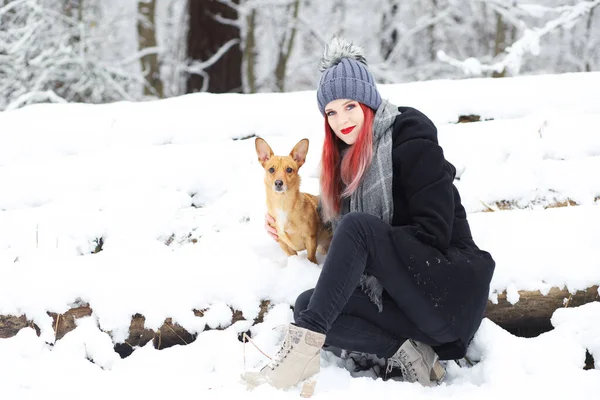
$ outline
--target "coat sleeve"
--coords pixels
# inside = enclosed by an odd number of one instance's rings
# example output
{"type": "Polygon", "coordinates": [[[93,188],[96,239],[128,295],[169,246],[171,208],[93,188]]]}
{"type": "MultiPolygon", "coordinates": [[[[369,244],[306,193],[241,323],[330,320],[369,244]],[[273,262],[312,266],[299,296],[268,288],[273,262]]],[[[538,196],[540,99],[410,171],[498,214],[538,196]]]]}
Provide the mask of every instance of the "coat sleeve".
{"type": "Polygon", "coordinates": [[[435,247],[445,253],[449,246],[454,218],[454,199],[453,184],[454,174],[449,164],[445,159],[442,148],[434,141],[423,138],[415,138],[400,144],[393,149],[392,157],[394,165],[400,167],[393,172],[400,174],[401,189],[407,201],[411,223],[404,227],[416,237],[425,243],[435,247]]]}

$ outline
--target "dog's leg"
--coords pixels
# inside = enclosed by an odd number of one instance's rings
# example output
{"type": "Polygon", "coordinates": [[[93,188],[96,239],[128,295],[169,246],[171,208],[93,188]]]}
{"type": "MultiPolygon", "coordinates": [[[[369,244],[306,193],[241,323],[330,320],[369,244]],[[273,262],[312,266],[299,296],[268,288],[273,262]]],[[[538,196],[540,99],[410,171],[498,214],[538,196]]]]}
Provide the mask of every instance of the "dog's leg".
{"type": "Polygon", "coordinates": [[[286,244],[284,241],[280,240],[279,241],[280,247],[281,247],[283,251],[288,255],[286,256],[292,256],[297,255],[297,252],[286,244]]]}
{"type": "Polygon", "coordinates": [[[318,264],[316,259],[317,243],[317,237],[316,235],[312,235],[306,238],[305,239],[305,245],[307,252],[307,259],[315,264],[318,264]]]}

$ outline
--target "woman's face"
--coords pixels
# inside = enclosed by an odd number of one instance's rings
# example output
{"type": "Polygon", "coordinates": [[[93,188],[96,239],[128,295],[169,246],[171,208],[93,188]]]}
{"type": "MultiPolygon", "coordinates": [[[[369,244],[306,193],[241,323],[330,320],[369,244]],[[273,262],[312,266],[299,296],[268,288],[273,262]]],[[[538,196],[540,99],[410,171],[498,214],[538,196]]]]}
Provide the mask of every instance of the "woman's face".
{"type": "Polygon", "coordinates": [[[364,114],[362,109],[357,101],[346,99],[338,99],[327,104],[325,108],[325,113],[328,122],[335,135],[347,144],[351,145],[355,143],[359,134],[362,130],[364,122],[364,114]]]}

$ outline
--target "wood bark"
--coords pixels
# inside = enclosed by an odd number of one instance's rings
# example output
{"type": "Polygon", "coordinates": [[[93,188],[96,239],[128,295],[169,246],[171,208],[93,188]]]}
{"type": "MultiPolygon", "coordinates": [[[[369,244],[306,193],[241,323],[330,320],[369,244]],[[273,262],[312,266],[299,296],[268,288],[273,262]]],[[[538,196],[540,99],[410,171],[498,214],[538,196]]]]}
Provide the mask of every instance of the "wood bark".
{"type": "MultiPolygon", "coordinates": [[[[138,0],[138,21],[137,25],[138,33],[138,47],[140,52],[144,52],[145,49],[151,49],[157,47],[155,15],[156,5],[156,0],[138,0]]],[[[152,51],[142,56],[140,61],[146,82],[144,86],[144,94],[150,96],[157,96],[159,99],[164,97],[163,83],[160,76],[160,69],[157,51],[152,51]]]]}
{"type": "MultiPolygon", "coordinates": [[[[428,28],[429,44],[430,62],[435,62],[437,58],[436,51],[435,27],[435,24],[431,24],[428,28]]],[[[432,0],[432,6],[431,19],[434,20],[438,12],[438,0],[432,0]]]]}
{"type": "Polygon", "coordinates": [[[246,24],[247,28],[246,41],[244,51],[244,59],[246,67],[247,93],[256,93],[257,89],[257,85],[255,68],[257,51],[256,46],[256,39],[255,34],[257,13],[256,9],[252,9],[246,17],[246,24]]]}
{"type": "Polygon", "coordinates": [[[583,70],[586,72],[592,72],[592,67],[590,53],[594,45],[594,40],[592,37],[592,25],[594,17],[594,13],[595,9],[591,9],[587,19],[586,28],[586,40],[585,47],[583,52],[584,56],[585,69],[583,70]]]}
{"type": "MultiPolygon", "coordinates": [[[[506,26],[503,18],[500,13],[496,12],[496,32],[494,52],[494,57],[498,56],[505,51],[506,45],[506,26]]],[[[506,73],[506,70],[499,72],[495,72],[491,75],[496,78],[500,77],[504,77],[506,73]]]]}
{"type": "MultiPolygon", "coordinates": [[[[509,303],[505,292],[499,295],[497,305],[489,302],[484,316],[515,335],[530,337],[551,330],[550,318],[556,309],[566,307],[575,307],[595,301],[600,301],[597,285],[571,294],[566,289],[552,288],[547,295],[543,295],[538,291],[520,291],[520,300],[514,304],[509,303]]],[[[185,345],[194,341],[196,337],[168,318],[159,329],[155,331],[145,328],[145,319],[143,315],[137,314],[132,317],[130,325],[128,339],[123,343],[116,344],[115,349],[123,356],[127,356],[138,346],[143,346],[152,341],[155,348],[162,349],[176,345],[185,345]]],[[[90,306],[82,306],[68,310],[65,314],[47,313],[53,318],[55,330],[55,336],[58,341],[66,334],[76,328],[75,319],[93,314],[90,306]]],[[[5,315],[0,317],[0,338],[9,338],[15,336],[23,328],[30,327],[36,330],[39,336],[39,328],[24,316],[15,316],[5,315]]],[[[261,303],[259,315],[252,323],[261,323],[270,306],[270,302],[266,300],[261,303]]],[[[245,319],[240,311],[233,310],[232,323],[245,319]]],[[[205,310],[194,310],[195,316],[202,317],[205,310]]]]}
{"type": "Polygon", "coordinates": [[[380,34],[381,39],[380,42],[380,52],[383,60],[387,61],[392,52],[398,43],[399,37],[398,31],[395,25],[395,23],[399,9],[399,4],[393,0],[389,0],[389,11],[382,13],[381,26],[382,30],[380,34]]]}
{"type": "Polygon", "coordinates": [[[571,294],[566,289],[552,288],[547,295],[543,295],[538,291],[519,291],[520,297],[518,303],[512,304],[507,300],[506,292],[499,295],[497,304],[488,303],[484,316],[505,329],[520,336],[531,336],[528,332],[547,331],[552,329],[550,318],[556,309],[567,307],[577,307],[595,301],[600,301],[600,297],[598,293],[598,286],[594,286],[571,294]]]}
{"type": "Polygon", "coordinates": [[[285,92],[285,84],[288,64],[294,45],[295,38],[297,33],[296,23],[299,15],[300,0],[295,0],[293,5],[288,6],[288,10],[292,10],[292,17],[293,25],[287,33],[284,36],[280,42],[278,59],[275,70],[276,82],[277,89],[281,92],[285,92]]]}
{"type": "MultiPolygon", "coordinates": [[[[220,48],[232,39],[240,39],[241,34],[239,28],[236,24],[238,17],[237,11],[230,6],[216,0],[189,0],[188,4],[189,24],[187,39],[187,54],[189,59],[202,62],[209,59],[218,52],[220,48]],[[219,21],[219,17],[232,22],[226,23],[219,21]]],[[[239,45],[235,45],[222,55],[220,59],[204,70],[208,79],[207,87],[204,81],[205,77],[198,74],[191,74],[187,81],[187,93],[202,91],[205,86],[207,91],[213,93],[242,92],[242,68],[243,54],[239,45]]],[[[233,4],[239,4],[239,0],[233,0],[233,4]]]]}

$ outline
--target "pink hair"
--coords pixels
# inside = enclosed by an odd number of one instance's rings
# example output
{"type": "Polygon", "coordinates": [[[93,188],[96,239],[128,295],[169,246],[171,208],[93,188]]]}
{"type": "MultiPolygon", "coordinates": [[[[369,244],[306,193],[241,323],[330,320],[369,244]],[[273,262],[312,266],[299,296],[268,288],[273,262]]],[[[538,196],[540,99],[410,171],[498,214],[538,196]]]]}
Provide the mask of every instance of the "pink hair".
{"type": "Polygon", "coordinates": [[[340,198],[350,196],[358,187],[361,182],[365,172],[371,163],[373,155],[372,145],[373,141],[373,134],[372,129],[375,112],[369,107],[359,103],[364,115],[364,123],[355,143],[348,148],[348,151],[340,164],[340,155],[337,144],[339,140],[329,125],[327,118],[325,118],[325,137],[321,160],[321,198],[324,220],[329,221],[336,217],[340,212],[340,198]],[[342,183],[347,187],[341,193],[342,183]]]}

